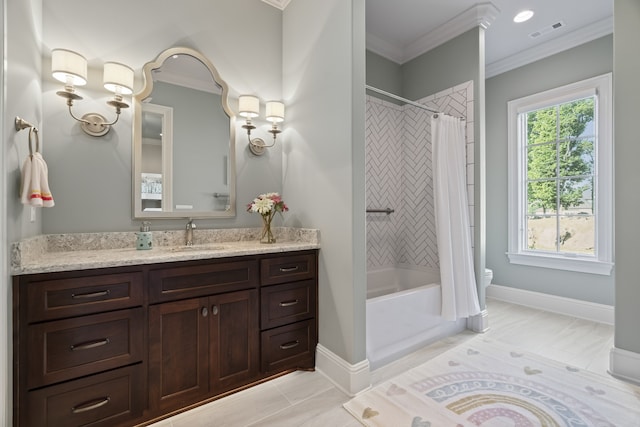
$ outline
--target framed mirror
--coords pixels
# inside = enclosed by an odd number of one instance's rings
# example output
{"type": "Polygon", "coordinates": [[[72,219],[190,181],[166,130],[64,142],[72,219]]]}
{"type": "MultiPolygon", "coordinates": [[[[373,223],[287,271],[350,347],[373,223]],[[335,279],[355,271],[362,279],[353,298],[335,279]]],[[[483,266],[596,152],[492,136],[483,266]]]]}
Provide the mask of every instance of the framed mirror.
{"type": "Polygon", "coordinates": [[[133,97],[133,218],[226,218],[236,216],[235,135],[235,118],[228,104],[228,86],[220,77],[212,63],[200,53],[192,49],[178,47],[165,50],[153,61],[143,66],[144,88],[133,97]]]}

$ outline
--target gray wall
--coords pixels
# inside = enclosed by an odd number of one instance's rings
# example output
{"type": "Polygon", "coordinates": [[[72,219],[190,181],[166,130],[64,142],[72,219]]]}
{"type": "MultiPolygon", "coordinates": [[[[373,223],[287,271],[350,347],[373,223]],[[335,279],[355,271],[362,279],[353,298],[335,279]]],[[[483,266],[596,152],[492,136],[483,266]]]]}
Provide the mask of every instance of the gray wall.
{"type": "MultiPolygon", "coordinates": [[[[614,292],[614,276],[604,276],[510,264],[506,256],[508,240],[507,217],[507,170],[507,102],[511,100],[609,72],[613,70],[613,36],[607,36],[561,53],[488,79],[486,84],[487,138],[487,267],[494,270],[494,283],[511,287],[604,304],[613,304],[614,292]]],[[[621,185],[621,180],[617,180],[615,185],[621,185]]]]}
{"type": "MultiPolygon", "coordinates": [[[[366,50],[366,84],[400,96],[403,92],[402,87],[403,82],[401,65],[383,57],[373,52],[366,50]]],[[[402,102],[385,96],[373,91],[367,91],[368,95],[374,96],[396,104],[401,105],[402,102]]]]}
{"type": "Polygon", "coordinates": [[[638,42],[640,38],[640,3],[636,0],[615,0],[614,9],[615,34],[614,39],[614,103],[615,125],[615,223],[616,227],[615,246],[616,257],[615,262],[616,285],[615,310],[615,347],[640,354],[640,341],[638,331],[640,323],[640,311],[637,306],[640,301],[640,289],[638,285],[640,274],[640,264],[638,260],[638,243],[640,239],[640,229],[638,225],[638,213],[640,209],[640,200],[637,195],[638,191],[638,159],[640,159],[640,139],[638,131],[638,99],[640,99],[640,58],[638,54],[638,42]]]}
{"type": "MultiPolygon", "coordinates": [[[[254,94],[264,100],[282,98],[282,12],[262,2],[254,0],[223,0],[207,5],[198,0],[173,1],[169,0],[154,1],[154,19],[145,20],[140,18],[149,8],[150,1],[132,3],[127,0],[113,0],[106,9],[103,2],[87,0],[80,9],[73,0],[59,0],[55,2],[43,2],[43,40],[45,63],[52,48],[65,47],[86,55],[91,66],[98,67],[105,61],[120,61],[133,67],[137,73],[136,89],[141,87],[141,66],[154,59],[164,49],[176,46],[186,46],[201,51],[215,66],[223,79],[228,83],[233,97],[245,93],[254,94]],[[193,27],[183,28],[176,25],[173,18],[185,15],[192,19],[193,27]],[[70,25],[64,10],[71,11],[79,25],[70,25]],[[121,33],[113,30],[113,22],[129,30],[121,33]],[[96,7],[101,11],[100,20],[95,19],[96,7]]],[[[68,113],[63,99],[54,94],[62,87],[50,75],[48,63],[42,70],[43,92],[43,133],[51,187],[57,206],[43,212],[42,233],[57,233],[137,230],[140,222],[132,220],[131,195],[131,109],[125,111],[120,120],[105,137],[95,138],[84,134],[68,113]]],[[[236,130],[237,202],[237,217],[232,219],[197,220],[199,228],[259,227],[260,217],[245,211],[244,207],[258,194],[282,190],[282,146],[279,142],[262,157],[255,157],[248,151],[246,133],[238,121],[236,130]]],[[[78,115],[94,110],[110,118],[115,114],[106,104],[110,96],[101,86],[102,79],[101,70],[91,68],[87,87],[77,88],[85,99],[76,103],[74,109],[78,115]]],[[[182,220],[152,220],[151,229],[181,229],[186,221],[182,220]]],[[[27,212],[14,204],[9,210],[12,221],[21,222],[27,212]]],[[[266,139],[270,138],[268,122],[261,119],[255,134],[266,139]]],[[[231,109],[236,110],[237,102],[231,101],[231,109]]],[[[301,209],[294,204],[292,210],[301,209]]]]}
{"type": "Polygon", "coordinates": [[[364,182],[364,133],[365,81],[364,0],[329,0],[320,2],[313,0],[294,0],[284,12],[284,97],[291,110],[284,151],[283,189],[289,206],[300,206],[304,209],[294,209],[287,214],[286,223],[294,226],[305,225],[321,229],[321,244],[319,272],[319,340],[322,345],[349,363],[356,363],[366,359],[365,332],[366,268],[364,182]]]}
{"type": "Polygon", "coordinates": [[[483,60],[480,55],[484,37],[483,30],[478,27],[468,31],[454,38],[402,65],[403,96],[410,99],[419,99],[473,79],[475,84],[478,78],[483,60]]]}
{"type": "Polygon", "coordinates": [[[28,153],[28,131],[16,132],[14,128],[14,117],[19,116],[33,123],[40,123],[42,118],[40,72],[41,63],[39,37],[42,18],[41,0],[29,0],[27,1],[3,1],[0,16],[3,27],[3,43],[2,50],[5,67],[3,71],[1,103],[2,102],[2,174],[2,230],[0,234],[2,238],[0,286],[0,384],[0,425],[11,425],[12,411],[11,397],[12,393],[12,326],[11,283],[8,270],[8,242],[26,236],[32,236],[40,233],[41,227],[40,219],[42,211],[37,209],[35,222],[31,223],[29,219],[29,209],[23,209],[18,200],[18,191],[20,180],[20,169],[24,160],[28,153]]]}
{"type": "Polygon", "coordinates": [[[5,141],[4,148],[6,155],[4,172],[7,180],[7,225],[9,241],[40,234],[43,209],[37,209],[35,222],[30,222],[30,209],[22,206],[19,199],[19,191],[21,179],[20,172],[24,161],[29,152],[28,145],[28,129],[17,134],[12,122],[16,115],[38,126],[40,130],[40,140],[43,154],[46,158],[49,148],[41,125],[43,114],[41,100],[42,88],[40,78],[41,63],[39,34],[42,23],[42,8],[40,0],[30,0],[22,2],[7,2],[7,36],[6,44],[7,68],[6,80],[5,141]]]}

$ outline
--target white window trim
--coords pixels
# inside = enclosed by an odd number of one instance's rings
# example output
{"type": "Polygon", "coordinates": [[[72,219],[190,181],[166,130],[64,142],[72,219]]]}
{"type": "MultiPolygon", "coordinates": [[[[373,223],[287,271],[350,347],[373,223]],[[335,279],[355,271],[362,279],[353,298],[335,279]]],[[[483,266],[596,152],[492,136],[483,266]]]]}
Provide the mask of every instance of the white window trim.
{"type": "Polygon", "coordinates": [[[507,102],[508,103],[508,250],[507,255],[510,263],[539,267],[605,275],[610,275],[613,267],[613,133],[612,73],[603,75],[507,102]],[[524,220],[525,204],[524,184],[526,167],[526,157],[518,139],[518,114],[551,104],[565,102],[579,97],[592,95],[597,93],[597,124],[596,169],[595,173],[597,197],[596,212],[596,257],[583,256],[571,254],[557,254],[526,250],[526,233],[524,220]]]}

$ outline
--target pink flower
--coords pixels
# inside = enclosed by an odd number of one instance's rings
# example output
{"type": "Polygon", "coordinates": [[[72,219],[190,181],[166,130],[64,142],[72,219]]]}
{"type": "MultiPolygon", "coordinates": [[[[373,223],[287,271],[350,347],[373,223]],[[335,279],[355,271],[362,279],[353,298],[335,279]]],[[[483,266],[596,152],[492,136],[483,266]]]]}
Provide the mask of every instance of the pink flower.
{"type": "Polygon", "coordinates": [[[262,194],[255,198],[252,202],[247,205],[247,211],[252,212],[257,212],[263,215],[272,215],[276,212],[285,212],[289,210],[288,206],[284,202],[279,194],[280,193],[265,193],[267,194],[262,194]]]}

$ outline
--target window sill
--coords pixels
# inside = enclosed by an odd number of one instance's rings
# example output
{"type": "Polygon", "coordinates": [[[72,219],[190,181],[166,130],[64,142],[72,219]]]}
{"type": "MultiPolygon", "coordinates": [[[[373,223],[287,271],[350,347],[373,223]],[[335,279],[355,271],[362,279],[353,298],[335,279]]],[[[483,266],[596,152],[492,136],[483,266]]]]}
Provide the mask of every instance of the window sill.
{"type": "Polygon", "coordinates": [[[577,257],[562,257],[538,254],[522,253],[512,253],[508,252],[507,254],[510,263],[515,264],[554,269],[592,274],[605,275],[611,275],[614,263],[610,262],[601,261],[593,259],[588,259],[577,257]]]}

